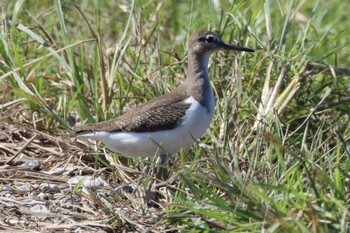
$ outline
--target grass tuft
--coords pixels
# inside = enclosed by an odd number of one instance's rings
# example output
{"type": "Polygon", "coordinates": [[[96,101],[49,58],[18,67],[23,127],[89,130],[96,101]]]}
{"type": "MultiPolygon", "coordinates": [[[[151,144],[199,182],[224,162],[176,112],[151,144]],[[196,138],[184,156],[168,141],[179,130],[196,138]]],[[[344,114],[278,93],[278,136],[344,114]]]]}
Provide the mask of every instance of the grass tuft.
{"type": "MultiPolygon", "coordinates": [[[[18,191],[18,182],[40,184],[44,182],[60,184],[71,192],[60,191],[49,203],[64,203],[49,210],[53,213],[42,218],[23,212],[20,216],[37,231],[74,230],[134,231],[235,232],[349,232],[349,213],[350,131],[349,124],[350,71],[348,67],[350,18],[344,1],[242,1],[176,2],[129,1],[86,1],[79,3],[68,1],[40,2],[19,0],[2,3],[0,33],[0,85],[2,89],[0,106],[1,128],[0,143],[1,183],[5,187],[12,187],[11,198],[0,192],[0,216],[6,220],[0,229],[9,230],[25,230],[24,224],[12,224],[14,213],[6,202],[10,199],[20,209],[27,205],[18,191]],[[188,34],[200,30],[218,30],[224,41],[234,42],[257,50],[252,54],[242,53],[232,54],[221,52],[213,56],[210,66],[210,74],[216,98],[216,113],[211,127],[196,145],[180,152],[169,164],[173,174],[159,189],[162,196],[157,205],[146,204],[144,192],[154,180],[151,168],[155,166],[155,158],[126,158],[104,150],[102,145],[72,141],[66,137],[72,125],[78,123],[103,121],[119,115],[134,107],[174,89],[185,78],[188,34]],[[69,189],[67,181],[78,174],[105,178],[109,186],[105,188],[84,187],[82,181],[69,189]],[[28,160],[38,160],[42,165],[38,171],[28,171],[19,166],[28,160]],[[130,194],[115,194],[113,187],[119,185],[132,185],[135,191],[130,194]],[[62,220],[56,216],[66,216],[70,223],[57,225],[62,220]],[[76,207],[75,198],[83,201],[76,207]]],[[[29,192],[26,196],[37,197],[29,192]]]]}

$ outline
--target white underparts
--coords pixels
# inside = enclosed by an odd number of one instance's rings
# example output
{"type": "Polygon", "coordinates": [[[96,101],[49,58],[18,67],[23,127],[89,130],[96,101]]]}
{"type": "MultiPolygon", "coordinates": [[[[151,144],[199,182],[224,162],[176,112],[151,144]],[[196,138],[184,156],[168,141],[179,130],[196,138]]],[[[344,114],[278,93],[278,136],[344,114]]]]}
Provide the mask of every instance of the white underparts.
{"type": "Polygon", "coordinates": [[[211,93],[211,97],[207,107],[203,106],[192,97],[185,100],[186,103],[190,103],[191,107],[186,112],[179,126],[173,129],[147,133],[123,132],[96,132],[79,135],[79,138],[87,138],[104,142],[106,147],[115,152],[117,152],[123,155],[149,157],[159,154],[167,153],[173,155],[183,148],[189,147],[190,145],[194,144],[195,140],[201,137],[209,126],[212,120],[214,113],[214,100],[213,93],[211,93]]]}

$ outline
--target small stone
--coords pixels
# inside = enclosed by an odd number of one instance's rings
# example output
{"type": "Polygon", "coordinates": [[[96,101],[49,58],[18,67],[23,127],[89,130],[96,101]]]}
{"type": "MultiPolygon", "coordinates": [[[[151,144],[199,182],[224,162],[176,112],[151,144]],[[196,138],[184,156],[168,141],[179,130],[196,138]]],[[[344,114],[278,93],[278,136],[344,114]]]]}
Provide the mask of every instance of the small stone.
{"type": "Polygon", "coordinates": [[[25,162],[20,166],[29,168],[31,169],[34,170],[40,170],[41,164],[38,160],[29,160],[25,162]]]}
{"type": "Polygon", "coordinates": [[[115,195],[124,199],[127,199],[129,195],[133,193],[136,190],[130,185],[120,185],[122,186],[115,187],[107,193],[109,194],[107,195],[114,196],[116,196],[115,195]]]}
{"type": "Polygon", "coordinates": [[[132,186],[128,185],[123,185],[119,186],[115,188],[111,191],[112,195],[114,192],[119,192],[117,193],[122,192],[131,193],[135,190],[134,189],[132,186]]]}
{"type": "MultiPolygon", "coordinates": [[[[20,220],[17,218],[14,218],[6,220],[11,224],[13,225],[17,225],[21,223],[21,220],[20,220]]],[[[23,222],[23,219],[22,221],[23,222]]]]}
{"type": "Polygon", "coordinates": [[[10,193],[5,193],[5,197],[8,198],[12,198],[12,194],[10,193]]]}
{"type": "Polygon", "coordinates": [[[6,185],[2,186],[2,191],[11,191],[12,187],[9,185],[6,185]]]}
{"type": "Polygon", "coordinates": [[[41,185],[40,183],[40,190],[41,188],[42,192],[51,193],[58,193],[60,192],[60,188],[57,185],[53,184],[46,183],[42,183],[41,185]]]}
{"type": "Polygon", "coordinates": [[[72,194],[72,189],[70,188],[64,188],[62,191],[63,193],[69,195],[67,194],[72,194]]]}
{"type": "Polygon", "coordinates": [[[79,183],[80,183],[85,187],[97,187],[108,186],[108,184],[104,179],[100,177],[96,178],[92,176],[77,176],[68,180],[68,184],[75,185],[79,183]]]}
{"type": "Polygon", "coordinates": [[[44,198],[42,197],[44,197],[48,194],[44,193],[40,192],[42,193],[40,193],[36,196],[42,199],[44,198]]]}
{"type": "Polygon", "coordinates": [[[48,208],[44,205],[36,205],[30,208],[30,212],[38,214],[50,214],[50,212],[48,208]]]}
{"type": "Polygon", "coordinates": [[[73,204],[81,204],[82,200],[80,197],[76,197],[74,196],[69,198],[65,201],[73,204]]]}
{"type": "Polygon", "coordinates": [[[20,192],[29,192],[30,191],[30,187],[27,185],[21,185],[17,187],[16,186],[16,190],[20,192]]]}
{"type": "Polygon", "coordinates": [[[8,135],[4,134],[0,134],[0,142],[4,142],[7,143],[11,141],[10,137],[8,135]]]}
{"type": "Polygon", "coordinates": [[[41,193],[43,192],[40,193],[36,196],[43,200],[50,200],[50,199],[52,195],[47,193],[41,193]]]}

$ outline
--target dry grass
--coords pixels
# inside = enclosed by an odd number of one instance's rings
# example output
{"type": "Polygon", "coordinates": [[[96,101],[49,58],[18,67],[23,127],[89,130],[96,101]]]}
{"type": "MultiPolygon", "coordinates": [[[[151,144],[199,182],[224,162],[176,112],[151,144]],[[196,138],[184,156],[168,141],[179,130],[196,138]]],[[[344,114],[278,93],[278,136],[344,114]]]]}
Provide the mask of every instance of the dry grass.
{"type": "Polygon", "coordinates": [[[349,207],[350,153],[349,102],[349,15],[342,1],[329,2],[297,1],[225,1],[186,2],[176,3],[169,1],[153,2],[140,0],[135,2],[85,1],[74,4],[70,1],[41,2],[20,0],[6,2],[2,4],[0,39],[0,84],[2,91],[0,106],[0,230],[8,232],[248,232],[349,232],[349,207]],[[102,121],[118,115],[148,100],[173,90],[186,75],[186,41],[191,32],[210,28],[221,31],[226,42],[237,39],[240,44],[257,49],[255,54],[232,54],[220,53],[212,58],[210,72],[217,102],[215,117],[209,131],[196,145],[179,153],[170,163],[171,177],[159,186],[160,197],[157,204],[148,202],[149,189],[154,183],[153,169],[156,159],[125,158],[104,149],[103,145],[79,141],[69,137],[70,127],[76,123],[102,121]],[[117,188],[123,185],[134,187],[132,194],[117,188]]]}

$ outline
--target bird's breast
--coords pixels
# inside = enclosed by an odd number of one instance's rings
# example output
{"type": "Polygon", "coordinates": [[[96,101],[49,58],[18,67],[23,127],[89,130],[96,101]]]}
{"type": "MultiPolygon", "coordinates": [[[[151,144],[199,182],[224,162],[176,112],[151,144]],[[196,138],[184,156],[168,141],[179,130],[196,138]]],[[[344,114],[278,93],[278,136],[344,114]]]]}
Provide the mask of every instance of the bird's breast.
{"type": "Polygon", "coordinates": [[[185,132],[185,133],[190,134],[193,139],[197,139],[203,135],[210,124],[213,118],[214,112],[214,98],[204,106],[193,98],[194,97],[190,97],[184,102],[191,103],[191,107],[187,110],[185,115],[179,128],[180,129],[185,132]]]}

